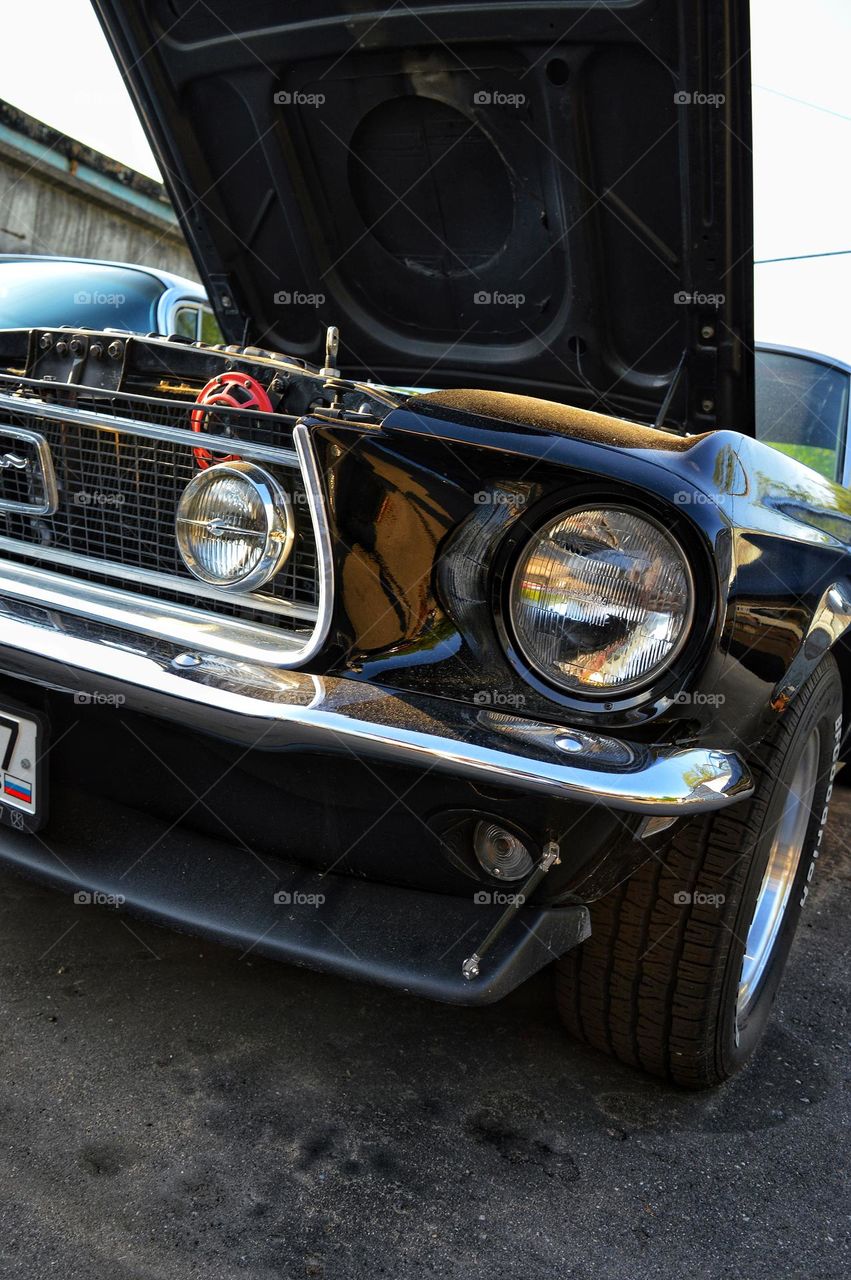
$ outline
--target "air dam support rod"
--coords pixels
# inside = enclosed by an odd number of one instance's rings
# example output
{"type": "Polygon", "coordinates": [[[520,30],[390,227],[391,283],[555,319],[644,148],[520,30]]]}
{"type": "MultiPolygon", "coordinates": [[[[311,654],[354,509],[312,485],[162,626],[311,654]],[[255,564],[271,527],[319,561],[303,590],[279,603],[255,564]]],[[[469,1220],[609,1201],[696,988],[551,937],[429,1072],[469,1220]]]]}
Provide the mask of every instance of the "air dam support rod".
{"type": "Polygon", "coordinates": [[[474,953],[462,962],[462,973],[465,979],[472,980],[479,976],[481,960],[493,946],[531,894],[534,892],[552,866],[560,863],[560,849],[557,842],[551,840],[543,848],[541,861],[520,889],[474,953]]]}

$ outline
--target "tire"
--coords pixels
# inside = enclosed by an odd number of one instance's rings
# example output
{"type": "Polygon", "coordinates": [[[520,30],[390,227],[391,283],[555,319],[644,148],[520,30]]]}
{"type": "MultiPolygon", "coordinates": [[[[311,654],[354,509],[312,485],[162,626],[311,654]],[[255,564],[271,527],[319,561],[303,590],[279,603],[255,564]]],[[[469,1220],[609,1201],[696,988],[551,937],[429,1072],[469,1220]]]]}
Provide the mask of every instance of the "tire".
{"type": "Polygon", "coordinates": [[[834,658],[828,654],[750,761],[756,788],[750,800],[681,825],[668,849],[650,859],[628,880],[591,907],[592,933],[588,941],[556,963],[556,995],[561,1018],[573,1035],[627,1063],[686,1087],[700,1088],[719,1084],[740,1069],[752,1055],[763,1033],[781,979],[819,849],[841,737],[842,682],[834,658]],[[749,987],[740,993],[746,947],[758,902],[762,927],[753,927],[748,965],[749,987]],[[775,874],[761,895],[770,859],[775,874]],[[790,850],[786,872],[776,850],[790,850]],[[791,798],[795,791],[803,795],[798,805],[791,798]]]}

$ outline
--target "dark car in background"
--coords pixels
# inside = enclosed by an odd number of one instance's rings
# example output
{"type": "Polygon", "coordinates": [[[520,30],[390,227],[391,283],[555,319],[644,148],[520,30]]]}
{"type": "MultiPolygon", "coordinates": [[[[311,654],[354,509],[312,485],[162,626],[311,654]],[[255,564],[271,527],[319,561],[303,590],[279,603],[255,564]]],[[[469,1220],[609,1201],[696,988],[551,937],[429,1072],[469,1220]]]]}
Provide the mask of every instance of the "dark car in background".
{"type": "Polygon", "coordinates": [[[204,290],[197,282],[154,268],[101,260],[45,256],[0,254],[0,328],[35,326],[111,329],[184,338],[191,341],[221,342],[221,334],[204,290]]]}
{"type": "Polygon", "coordinates": [[[756,349],[756,437],[829,479],[851,487],[851,452],[848,447],[851,424],[851,365],[822,353],[783,345],[759,343],[756,349]]]}

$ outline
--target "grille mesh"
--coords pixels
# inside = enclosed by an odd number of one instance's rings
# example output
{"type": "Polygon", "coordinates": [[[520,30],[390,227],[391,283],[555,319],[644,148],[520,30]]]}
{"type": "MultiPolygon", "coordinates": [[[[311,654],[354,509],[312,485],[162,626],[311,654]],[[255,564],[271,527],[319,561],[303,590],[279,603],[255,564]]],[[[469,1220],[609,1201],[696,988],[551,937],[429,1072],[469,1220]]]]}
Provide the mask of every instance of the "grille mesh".
{"type": "MultiPolygon", "coordinates": [[[[40,432],[50,444],[59,492],[59,509],[49,517],[0,512],[0,534],[20,542],[23,559],[27,545],[40,547],[47,553],[38,560],[73,578],[109,582],[150,597],[189,602],[194,596],[205,610],[254,621],[275,621],[285,626],[306,625],[262,607],[264,601],[316,607],[318,595],[315,539],[302,481],[296,469],[264,462],[260,464],[275,474],[292,499],[296,536],[293,552],[279,574],[259,592],[225,601],[198,596],[198,584],[181,561],[173,532],[177,503],[187,483],[198,471],[193,448],[202,437],[188,430],[189,409],[184,402],[166,407],[144,403],[144,397],[79,397],[78,407],[187,430],[187,444],[151,439],[128,432],[83,425],[70,412],[67,419],[44,418],[29,410],[24,399],[19,410],[2,414],[8,423],[40,432]],[[85,566],[50,565],[50,549],[81,555],[94,562],[167,574],[174,578],[174,588],[98,575],[96,563],[85,566]]],[[[207,430],[234,437],[234,454],[238,453],[238,436],[267,444],[273,429],[275,446],[292,448],[292,420],[274,414],[275,422],[253,423],[253,415],[207,412],[207,430]]],[[[1,490],[3,498],[27,501],[27,477],[22,471],[4,470],[1,490]]]]}

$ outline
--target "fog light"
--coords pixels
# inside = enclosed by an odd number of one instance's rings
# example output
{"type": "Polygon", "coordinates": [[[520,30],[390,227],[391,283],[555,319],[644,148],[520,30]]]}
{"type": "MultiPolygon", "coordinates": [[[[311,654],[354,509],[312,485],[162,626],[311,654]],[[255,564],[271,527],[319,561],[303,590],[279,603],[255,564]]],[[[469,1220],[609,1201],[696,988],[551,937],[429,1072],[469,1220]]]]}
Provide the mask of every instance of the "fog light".
{"type": "Polygon", "coordinates": [[[532,872],[534,865],[531,855],[525,845],[517,836],[495,823],[488,821],[479,821],[474,831],[474,850],[479,863],[488,874],[504,880],[516,880],[528,877],[532,872]]]}
{"type": "Polygon", "coordinates": [[[260,587],[278,572],[292,548],[294,533],[289,497],[274,478],[260,467],[240,460],[207,467],[191,480],[180,499],[176,520],[176,534],[181,557],[191,573],[205,583],[227,590],[250,591],[260,587]]]}

